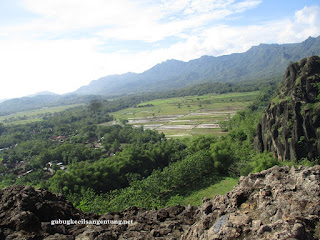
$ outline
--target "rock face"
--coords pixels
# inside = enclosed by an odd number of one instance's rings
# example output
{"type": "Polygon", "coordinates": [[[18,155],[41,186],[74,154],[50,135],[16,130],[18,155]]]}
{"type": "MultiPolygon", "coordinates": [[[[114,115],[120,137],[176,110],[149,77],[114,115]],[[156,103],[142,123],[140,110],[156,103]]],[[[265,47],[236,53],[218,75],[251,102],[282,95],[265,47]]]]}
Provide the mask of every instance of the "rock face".
{"type": "Polygon", "coordinates": [[[28,186],[12,186],[0,191],[0,240],[18,239],[23,240],[35,239],[58,240],[67,240],[72,239],[83,240],[126,239],[153,239],[157,237],[164,239],[178,239],[196,220],[196,212],[199,212],[199,208],[191,206],[187,207],[181,206],[170,207],[159,210],[153,210],[139,209],[135,207],[131,207],[121,212],[116,212],[110,213],[100,216],[93,214],[85,214],[74,208],[72,204],[63,197],[41,189],[37,190],[28,186]],[[51,220],[59,220],[63,221],[72,219],[81,221],[83,219],[89,221],[96,220],[132,220],[133,224],[113,224],[99,225],[79,224],[75,225],[61,224],[51,224],[51,220]]]}
{"type": "Polygon", "coordinates": [[[83,213],[73,207],[73,205],[62,196],[53,194],[45,190],[36,190],[29,186],[12,186],[0,191],[0,239],[33,239],[32,236],[36,239],[42,239],[44,236],[55,233],[65,233],[66,231],[63,226],[55,229],[50,226],[51,219],[68,219],[72,218],[76,219],[80,219],[84,217],[83,213]]]}
{"type": "Polygon", "coordinates": [[[183,235],[182,239],[246,239],[250,240],[259,239],[319,239],[320,199],[320,165],[313,168],[280,167],[276,166],[272,168],[255,174],[251,174],[247,177],[241,177],[237,186],[230,192],[223,196],[217,196],[212,200],[204,200],[197,222],[183,235]]]}
{"type": "Polygon", "coordinates": [[[285,73],[284,79],[280,87],[278,88],[276,96],[267,107],[261,122],[258,126],[255,141],[255,148],[260,151],[266,151],[273,152],[274,156],[280,160],[298,160],[305,158],[312,160],[319,159],[320,155],[320,63],[320,59],[317,55],[312,57],[303,59],[296,63],[290,64],[285,73]]]}
{"type": "Polygon", "coordinates": [[[45,190],[36,190],[31,187],[13,186],[0,191],[0,239],[39,239],[54,240],[134,239],[252,239],[320,239],[320,165],[312,168],[304,167],[280,167],[276,166],[267,170],[241,178],[237,186],[230,192],[223,196],[217,196],[212,200],[205,198],[201,207],[190,206],[186,207],[179,205],[158,210],[148,210],[131,207],[121,212],[108,213],[104,215],[85,214],[73,208],[73,206],[61,196],[57,196],[45,190]],[[56,219],[67,220],[71,219],[102,220],[133,220],[130,224],[85,225],[87,224],[71,225],[61,224],[51,225],[51,221],[56,219]]]}

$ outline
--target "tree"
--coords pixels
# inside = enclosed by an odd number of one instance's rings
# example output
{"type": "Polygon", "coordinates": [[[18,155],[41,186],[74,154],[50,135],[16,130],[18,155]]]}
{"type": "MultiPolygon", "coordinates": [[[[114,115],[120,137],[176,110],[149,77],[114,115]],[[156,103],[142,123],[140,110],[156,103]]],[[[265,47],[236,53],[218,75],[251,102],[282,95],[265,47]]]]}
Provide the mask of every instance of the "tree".
{"type": "Polygon", "coordinates": [[[94,114],[100,113],[102,109],[102,102],[100,100],[96,99],[94,100],[92,100],[89,104],[89,111],[93,113],[94,114]]]}
{"type": "Polygon", "coordinates": [[[253,172],[259,172],[263,170],[267,169],[271,167],[279,164],[278,160],[273,157],[272,154],[272,153],[263,152],[254,156],[251,163],[253,170],[253,172]]]}
{"type": "Polygon", "coordinates": [[[120,144],[119,140],[117,139],[115,139],[112,145],[112,150],[113,148],[114,152],[119,151],[121,145],[120,144]]]}
{"type": "Polygon", "coordinates": [[[230,145],[227,141],[218,141],[218,142],[211,144],[210,149],[212,158],[214,159],[214,165],[216,169],[219,173],[224,174],[226,173],[228,168],[231,164],[233,160],[233,157],[230,145]]]}
{"type": "Polygon", "coordinates": [[[5,128],[3,124],[1,122],[0,125],[0,137],[3,132],[4,132],[5,128]]]}
{"type": "Polygon", "coordinates": [[[123,125],[126,125],[129,121],[126,119],[120,119],[120,123],[123,125]]]}

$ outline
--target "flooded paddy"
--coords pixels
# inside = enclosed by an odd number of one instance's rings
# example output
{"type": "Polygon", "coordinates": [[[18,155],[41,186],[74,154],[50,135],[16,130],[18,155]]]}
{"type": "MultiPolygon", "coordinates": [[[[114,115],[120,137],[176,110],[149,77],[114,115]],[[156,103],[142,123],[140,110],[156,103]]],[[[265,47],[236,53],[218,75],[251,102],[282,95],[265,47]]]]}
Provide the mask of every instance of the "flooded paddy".
{"type": "Polygon", "coordinates": [[[191,96],[152,100],[152,101],[142,103],[136,106],[113,113],[113,116],[118,120],[126,119],[130,125],[137,127],[141,127],[162,132],[169,138],[190,136],[207,134],[222,135],[227,133],[220,127],[219,122],[228,121],[236,114],[236,112],[246,107],[259,92],[247,92],[245,93],[211,94],[200,96],[191,96]]]}
{"type": "Polygon", "coordinates": [[[142,127],[146,129],[154,130],[165,133],[166,137],[183,137],[202,134],[212,134],[213,132],[209,129],[214,129],[216,134],[224,134],[219,132],[221,130],[218,122],[222,120],[228,120],[231,114],[235,114],[235,112],[227,111],[229,112],[218,111],[220,112],[209,111],[211,112],[193,112],[183,115],[184,114],[174,115],[161,115],[149,117],[144,117],[132,118],[132,117],[128,119],[129,123],[135,127],[142,127]],[[200,131],[195,129],[202,129],[200,131]]]}

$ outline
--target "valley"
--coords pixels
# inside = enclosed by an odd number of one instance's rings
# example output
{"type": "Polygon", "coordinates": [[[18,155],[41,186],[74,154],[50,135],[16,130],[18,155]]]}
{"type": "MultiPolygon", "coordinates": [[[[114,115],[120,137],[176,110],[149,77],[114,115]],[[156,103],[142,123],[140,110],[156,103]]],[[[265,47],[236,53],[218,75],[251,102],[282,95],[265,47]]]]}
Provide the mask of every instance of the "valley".
{"type": "Polygon", "coordinates": [[[21,111],[9,114],[10,115],[0,116],[0,123],[5,124],[15,124],[13,125],[24,124],[43,120],[43,118],[47,118],[50,117],[56,113],[58,113],[66,110],[72,108],[83,106],[83,104],[72,104],[70,105],[61,106],[53,107],[44,107],[32,110],[21,111]]]}
{"type": "MultiPolygon", "coordinates": [[[[201,96],[191,96],[163,99],[158,99],[138,104],[134,107],[125,109],[111,113],[115,120],[121,121],[126,120],[131,125],[135,127],[142,127],[145,129],[149,129],[164,133],[166,137],[183,137],[209,134],[220,135],[228,134],[219,123],[230,120],[235,115],[237,111],[242,110],[253,101],[253,99],[259,94],[258,90],[253,92],[230,93],[224,94],[208,94],[201,96]]],[[[112,123],[106,123],[107,125],[112,123]]]]}
{"type": "Polygon", "coordinates": [[[320,0],[283,1],[267,0],[222,0],[94,1],[60,1],[16,0],[12,1],[0,1],[1,22],[0,27],[1,70],[0,113],[0,240],[208,240],[271,240],[320,240],[320,0]]]}
{"type": "MultiPolygon", "coordinates": [[[[12,183],[21,184],[30,184],[40,187],[48,188],[54,192],[61,191],[68,196],[80,193],[79,199],[83,198],[79,182],[68,180],[70,184],[65,183],[66,178],[72,175],[77,179],[83,165],[93,167],[115,169],[111,171],[123,171],[122,168],[129,168],[125,174],[137,174],[138,179],[149,176],[152,168],[158,169],[164,167],[171,161],[181,160],[186,156],[191,156],[199,150],[208,148],[208,144],[217,142],[217,136],[227,136],[227,128],[228,122],[239,111],[243,111],[248,105],[252,104],[261,93],[257,91],[246,92],[214,93],[209,94],[158,99],[143,101],[143,97],[136,99],[136,104],[129,99],[127,104],[133,106],[126,109],[127,103],[122,100],[102,101],[95,101],[88,104],[70,105],[60,107],[42,108],[37,110],[18,112],[11,115],[2,117],[3,126],[8,129],[1,137],[0,142],[2,150],[0,154],[4,161],[0,169],[3,174],[1,183],[3,187],[12,183]],[[144,154],[150,155],[146,161],[161,161],[153,163],[149,170],[136,171],[135,161],[140,161],[145,158],[144,154]],[[197,145],[198,140],[203,143],[198,150],[186,151],[187,146],[197,145]],[[132,163],[126,163],[126,156],[130,156],[134,159],[132,163]],[[119,168],[115,162],[123,162],[124,166],[119,168]],[[158,141],[149,146],[148,141],[158,141]],[[136,153],[133,147],[141,149],[136,153]],[[156,152],[164,147],[161,154],[156,152]],[[113,119],[107,122],[102,119],[113,119]],[[140,132],[141,126],[145,132],[140,132]],[[120,109],[112,112],[111,109],[120,109]],[[141,143],[140,138],[145,138],[141,143]],[[109,116],[102,112],[108,112],[109,116]],[[173,141],[169,139],[178,139],[173,141]]],[[[169,204],[177,203],[182,204],[199,204],[204,196],[210,197],[212,187],[219,186],[224,178],[218,177],[215,171],[204,178],[200,175],[196,178],[203,178],[203,184],[197,184],[178,188],[177,192],[169,191],[161,202],[169,204]]],[[[92,179],[91,174],[106,174],[95,170],[88,169],[81,185],[88,185],[89,189],[94,186],[85,178],[92,179]]],[[[222,194],[236,183],[237,176],[233,179],[226,180],[228,187],[218,187],[214,194],[222,194]]],[[[122,181],[122,186],[128,186],[128,181],[121,173],[117,178],[122,181]]],[[[108,188],[100,186],[99,191],[104,191],[120,188],[117,184],[108,188]]],[[[100,177],[100,182],[105,183],[110,182],[110,177],[100,177]]],[[[178,181],[184,182],[184,178],[178,181]]]]}

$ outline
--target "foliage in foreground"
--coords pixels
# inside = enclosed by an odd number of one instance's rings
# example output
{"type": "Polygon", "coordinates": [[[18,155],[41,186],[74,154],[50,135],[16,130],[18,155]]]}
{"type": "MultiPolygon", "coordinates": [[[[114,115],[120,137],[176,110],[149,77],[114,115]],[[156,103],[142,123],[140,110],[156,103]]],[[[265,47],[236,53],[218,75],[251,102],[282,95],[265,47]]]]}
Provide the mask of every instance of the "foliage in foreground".
{"type": "MultiPolygon", "coordinates": [[[[135,129],[123,122],[123,126],[103,126],[99,124],[112,118],[105,113],[112,110],[111,106],[118,110],[130,103],[116,101],[107,108],[98,102],[92,102],[87,109],[79,108],[67,113],[60,113],[41,122],[12,127],[0,127],[1,132],[0,147],[9,149],[3,150],[1,157],[7,164],[16,165],[24,161],[24,171],[33,169],[33,172],[17,179],[15,174],[7,172],[8,166],[0,165],[1,181],[2,186],[14,184],[29,184],[47,188],[51,191],[63,193],[79,208],[85,211],[100,213],[108,211],[117,211],[133,205],[148,208],[165,206],[183,202],[187,197],[207,186],[200,184],[209,180],[213,183],[226,176],[238,177],[253,172],[257,172],[273,166],[282,164],[272,157],[271,153],[257,153],[253,148],[253,141],[257,125],[273,89],[267,89],[246,109],[237,113],[230,121],[222,124],[227,132],[227,136],[218,137],[210,136],[200,136],[191,138],[171,140],[165,139],[164,135],[151,130],[135,129]],[[55,175],[47,181],[42,169],[47,165],[49,161],[61,162],[67,166],[67,171],[60,171],[55,167],[55,175]],[[63,143],[51,141],[50,138],[62,134],[67,137],[67,141],[63,143]],[[100,147],[92,147],[93,143],[99,143],[100,147]]],[[[295,164],[314,164],[309,162],[303,161],[295,164]]]]}
{"type": "MultiPolygon", "coordinates": [[[[258,172],[276,165],[283,165],[269,153],[265,152],[261,153],[257,153],[253,148],[253,142],[257,124],[260,120],[264,107],[267,103],[272,91],[268,90],[259,95],[254,103],[243,111],[237,113],[225,126],[229,133],[228,135],[219,138],[211,136],[200,136],[188,139],[181,140],[186,146],[184,157],[178,161],[170,163],[166,168],[154,170],[152,174],[142,179],[134,179],[130,182],[129,187],[113,190],[103,195],[96,195],[97,199],[101,199],[99,212],[114,211],[122,210],[133,205],[146,208],[161,207],[181,202],[193,193],[201,189],[200,183],[198,189],[191,187],[207,178],[212,179],[221,176],[230,176],[237,177],[241,175],[246,175],[251,172],[258,172]],[[191,189],[186,195],[185,189],[191,189]]],[[[93,209],[96,202],[87,202],[84,208],[83,203],[74,203],[83,210],[88,207],[93,209]]]]}

